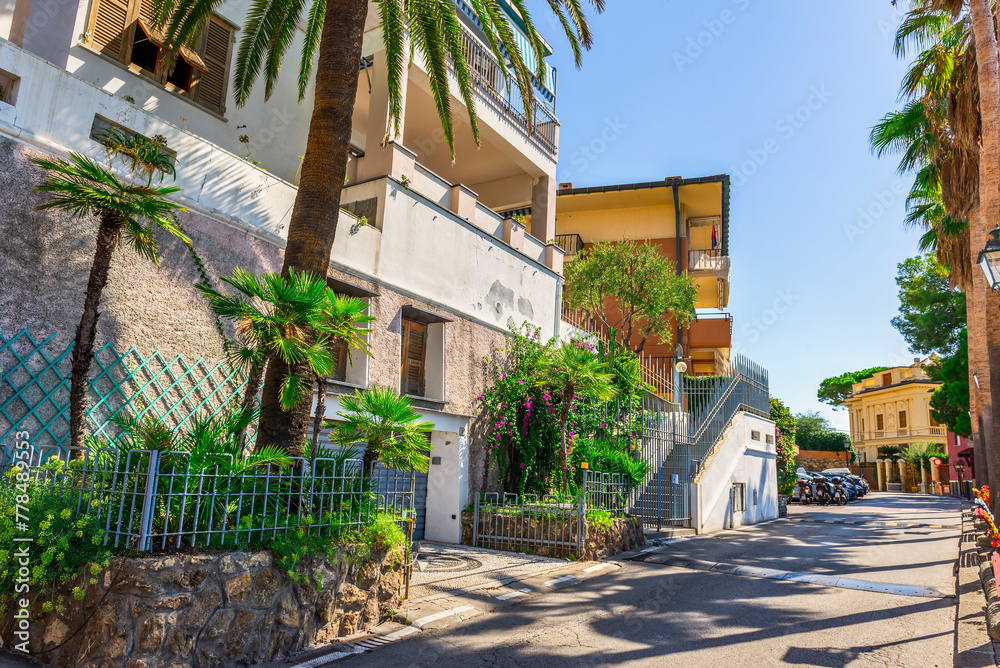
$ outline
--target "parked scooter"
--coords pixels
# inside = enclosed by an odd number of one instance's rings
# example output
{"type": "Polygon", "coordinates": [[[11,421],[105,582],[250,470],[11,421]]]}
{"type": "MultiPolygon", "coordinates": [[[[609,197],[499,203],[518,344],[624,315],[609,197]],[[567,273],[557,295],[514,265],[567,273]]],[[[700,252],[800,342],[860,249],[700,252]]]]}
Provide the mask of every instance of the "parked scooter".
{"type": "Polygon", "coordinates": [[[831,480],[833,488],[832,494],[833,498],[832,500],[839,505],[846,505],[848,502],[848,491],[844,484],[844,479],[840,476],[834,476],[831,480]]]}
{"type": "Polygon", "coordinates": [[[833,486],[829,479],[822,476],[816,477],[816,500],[821,505],[829,505],[834,499],[833,486]]]}
{"type": "Polygon", "coordinates": [[[814,501],[812,490],[812,480],[810,479],[800,477],[797,481],[799,492],[799,500],[801,504],[808,505],[814,501]]]}

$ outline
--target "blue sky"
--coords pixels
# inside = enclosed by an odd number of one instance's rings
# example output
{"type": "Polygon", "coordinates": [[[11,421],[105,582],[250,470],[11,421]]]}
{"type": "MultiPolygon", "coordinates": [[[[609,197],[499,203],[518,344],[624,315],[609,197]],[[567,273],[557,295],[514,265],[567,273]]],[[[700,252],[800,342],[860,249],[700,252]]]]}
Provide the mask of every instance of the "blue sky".
{"type": "Polygon", "coordinates": [[[875,159],[866,144],[870,127],[885,113],[897,107],[898,85],[907,64],[893,57],[890,42],[901,13],[889,1],[715,0],[684,2],[661,0],[608,0],[608,11],[592,20],[596,41],[581,70],[575,70],[564,40],[538,9],[539,25],[555,49],[554,63],[559,70],[557,110],[561,126],[559,180],[585,186],[729,173],[733,180],[730,251],[733,263],[730,310],[734,316],[734,345],[770,370],[772,392],[797,411],[818,410],[846,430],[847,414],[818,403],[817,385],[825,377],[872,366],[909,364],[913,357],[889,321],[897,313],[896,263],[917,253],[918,232],[903,229],[904,200],[911,178],[896,176],[894,158],[875,159]]]}

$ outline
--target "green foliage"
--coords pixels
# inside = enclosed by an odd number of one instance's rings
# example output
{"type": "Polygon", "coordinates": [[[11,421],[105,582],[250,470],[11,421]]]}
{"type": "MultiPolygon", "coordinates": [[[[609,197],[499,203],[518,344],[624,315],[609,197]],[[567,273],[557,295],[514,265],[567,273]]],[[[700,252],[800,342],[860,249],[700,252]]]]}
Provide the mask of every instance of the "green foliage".
{"type": "Polygon", "coordinates": [[[776,460],[779,493],[785,495],[793,494],[797,479],[794,452],[796,429],[795,419],[789,409],[784,405],[782,401],[774,397],[770,397],[770,419],[775,422],[776,460]]]}
{"type": "Polygon", "coordinates": [[[561,437],[560,456],[562,471],[562,491],[567,492],[569,488],[569,459],[572,452],[573,443],[567,432],[572,405],[578,397],[602,403],[617,397],[617,390],[613,384],[614,378],[608,371],[603,361],[597,356],[589,345],[579,341],[569,343],[564,342],[557,348],[551,348],[539,359],[534,380],[535,386],[548,387],[560,394],[559,428],[561,437]]]}
{"type": "Polygon", "coordinates": [[[365,314],[367,305],[359,299],[336,294],[321,276],[308,272],[297,272],[291,268],[287,278],[277,273],[254,274],[242,268],[236,268],[232,275],[220,279],[237,291],[232,295],[224,295],[205,283],[198,283],[197,288],[210,302],[213,310],[218,316],[233,322],[238,340],[228,351],[230,362],[234,367],[247,369],[251,373],[259,373],[270,358],[278,359],[291,366],[306,362],[313,375],[288,374],[283,380],[281,388],[282,408],[288,410],[309,397],[312,391],[314,375],[324,377],[331,375],[336,365],[334,350],[338,341],[347,342],[349,356],[352,350],[368,351],[364,335],[371,331],[364,326],[375,319],[365,314]]]}
{"type": "Polygon", "coordinates": [[[576,441],[573,453],[573,462],[576,468],[583,462],[589,463],[589,469],[604,473],[625,475],[634,484],[638,484],[644,481],[649,471],[649,464],[641,459],[638,452],[630,449],[619,440],[600,436],[580,436],[576,441]]]}
{"type": "Polygon", "coordinates": [[[854,384],[876,373],[886,370],[889,367],[873,367],[859,371],[843,373],[839,376],[827,378],[821,382],[816,397],[822,402],[832,406],[836,409],[843,407],[844,402],[851,393],[854,384]]]}
{"type": "Polygon", "coordinates": [[[672,261],[663,257],[654,245],[624,238],[617,242],[600,242],[580,252],[566,267],[566,302],[570,307],[586,311],[616,333],[623,344],[639,353],[651,338],[669,344],[673,339],[676,324],[687,325],[693,317],[698,288],[686,273],[678,274],[672,261]]]}
{"type": "Polygon", "coordinates": [[[560,396],[536,385],[534,379],[539,362],[552,347],[553,342],[541,343],[539,329],[526,323],[519,329],[511,322],[509,328],[508,347],[501,360],[487,359],[497,380],[479,399],[489,431],[481,487],[486,486],[490,468],[497,465],[503,489],[520,494],[548,492],[550,478],[559,465],[558,450],[559,431],[556,410],[560,396]]]}
{"type": "Polygon", "coordinates": [[[153,230],[157,226],[187,243],[191,242],[173,217],[176,212],[185,208],[165,198],[182,190],[175,186],[154,186],[132,183],[119,177],[90,158],[76,153],[70,153],[69,160],[32,158],[32,162],[47,171],[45,180],[34,188],[39,191],[49,193],[51,200],[41,205],[37,209],[58,209],[79,217],[95,214],[110,214],[115,220],[124,240],[139,256],[158,262],[158,246],[153,230]]]}
{"type": "Polygon", "coordinates": [[[161,181],[167,174],[172,178],[177,178],[172,155],[166,151],[166,140],[160,136],[152,140],[148,139],[141,135],[116,127],[109,127],[96,140],[106,148],[109,159],[116,157],[122,160],[131,172],[144,174],[149,184],[156,175],[161,181]]]}
{"type": "Polygon", "coordinates": [[[849,435],[834,429],[825,418],[815,411],[798,413],[795,418],[796,422],[796,443],[801,450],[813,450],[833,452],[849,452],[851,461],[856,460],[856,452],[849,435]]]}
{"type": "Polygon", "coordinates": [[[879,457],[896,461],[901,457],[903,450],[897,446],[880,446],[877,450],[879,457]]]}
{"type": "Polygon", "coordinates": [[[947,459],[944,448],[942,444],[930,442],[931,443],[915,443],[902,452],[902,459],[919,470],[929,470],[932,458],[942,458],[947,459]]]}
{"type": "Polygon", "coordinates": [[[959,335],[959,342],[956,352],[948,358],[935,360],[925,368],[932,379],[942,382],[941,386],[935,389],[930,398],[931,415],[936,421],[947,426],[949,430],[960,436],[971,437],[970,400],[967,330],[963,328],[959,335]]]}
{"type": "Polygon", "coordinates": [[[406,541],[406,535],[399,525],[399,517],[382,512],[369,522],[358,535],[362,542],[374,551],[387,552],[404,546],[406,541]]]}
{"type": "MultiPolygon", "coordinates": [[[[488,360],[498,379],[480,398],[489,434],[482,483],[485,489],[491,467],[497,466],[503,489],[520,494],[527,493],[543,494],[565,487],[560,449],[564,388],[552,385],[570,368],[559,361],[559,370],[552,367],[554,356],[568,354],[551,341],[542,344],[538,329],[526,324],[519,329],[511,323],[508,349],[500,361],[488,360]]],[[[587,394],[583,395],[575,389],[566,406],[566,441],[572,457],[567,457],[566,488],[575,488],[583,478],[579,463],[587,461],[592,470],[635,474],[644,465],[631,454],[639,428],[640,398],[646,390],[634,353],[615,342],[593,346],[583,340],[570,345],[576,350],[569,353],[598,381],[600,392],[592,395],[589,379],[587,394]],[[594,449],[598,445],[604,459],[594,464],[594,449]],[[613,402],[606,399],[616,392],[613,402]],[[604,467],[617,467],[611,471],[604,467]]]]}
{"type": "Polygon", "coordinates": [[[423,452],[430,450],[429,436],[433,428],[432,423],[421,421],[421,415],[413,408],[410,398],[399,394],[394,388],[374,387],[341,397],[342,410],[338,414],[340,421],[332,424],[333,431],[331,437],[335,443],[346,445],[357,443],[365,443],[365,474],[369,474],[368,465],[377,460],[383,461],[391,468],[426,472],[429,467],[429,457],[423,452]]]}
{"type": "Polygon", "coordinates": [[[594,527],[599,531],[608,531],[613,525],[613,519],[610,513],[604,510],[587,510],[586,517],[587,524],[594,527]]]}
{"type": "MultiPolygon", "coordinates": [[[[55,597],[56,588],[86,572],[90,575],[83,588],[76,587],[74,597],[82,598],[87,584],[96,584],[95,576],[110,562],[111,550],[103,545],[105,533],[94,517],[76,514],[76,496],[53,493],[34,476],[16,467],[10,469],[0,481],[0,586],[0,607],[8,607],[14,592],[19,568],[26,563],[31,570],[27,580],[32,594],[50,597],[45,607],[62,607],[55,597]],[[25,563],[15,552],[26,547],[28,555],[25,563]],[[23,519],[27,522],[27,530],[17,530],[17,522],[23,519]],[[31,536],[31,541],[15,542],[15,536],[31,536]]],[[[40,473],[42,479],[59,474],[64,468],[64,463],[55,458],[42,465],[40,473]]]]}
{"type": "MultiPolygon", "coordinates": [[[[389,123],[386,136],[399,131],[402,124],[402,86],[409,61],[418,54],[427,65],[428,86],[444,131],[444,137],[454,160],[454,133],[451,102],[451,71],[457,80],[459,96],[468,111],[472,135],[478,145],[479,129],[475,111],[470,55],[465,49],[457,6],[449,0],[414,2],[387,0],[377,3],[388,85],[389,123]]],[[[302,50],[298,74],[299,99],[304,99],[321,47],[321,36],[327,17],[326,0],[303,2],[256,0],[251,4],[237,52],[233,85],[237,105],[244,106],[257,79],[264,77],[264,99],[270,99],[284,58],[299,25],[303,26],[302,50]]],[[[545,44],[535,27],[532,16],[522,0],[511,3],[520,18],[519,25],[536,54],[535,62],[526,62],[500,0],[471,0],[489,51],[497,61],[508,65],[500,70],[506,81],[511,78],[522,100],[534,99],[532,76],[543,81],[545,44]]],[[[218,0],[155,0],[154,13],[163,27],[169,46],[192,45],[216,5],[218,0]]],[[[579,67],[582,48],[590,48],[592,39],[587,20],[578,0],[548,3],[556,22],[563,27],[579,67]]],[[[603,0],[593,0],[595,11],[603,11],[603,0]]]]}
{"type": "Polygon", "coordinates": [[[897,265],[898,269],[896,280],[899,290],[899,315],[890,321],[908,343],[912,352],[927,355],[936,352],[943,357],[949,357],[957,353],[960,342],[960,334],[965,329],[966,317],[966,303],[965,294],[954,289],[950,286],[947,272],[938,262],[933,253],[906,259],[897,265]]]}

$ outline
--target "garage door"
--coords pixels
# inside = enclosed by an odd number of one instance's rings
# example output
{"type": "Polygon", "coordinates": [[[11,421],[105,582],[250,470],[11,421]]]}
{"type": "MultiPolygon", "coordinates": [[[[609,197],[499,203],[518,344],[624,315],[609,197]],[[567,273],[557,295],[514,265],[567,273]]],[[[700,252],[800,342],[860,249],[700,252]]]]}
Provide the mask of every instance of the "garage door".
{"type": "Polygon", "coordinates": [[[424,536],[426,513],[426,504],[428,480],[428,473],[415,473],[414,504],[416,515],[414,527],[413,540],[422,540],[424,536]]]}

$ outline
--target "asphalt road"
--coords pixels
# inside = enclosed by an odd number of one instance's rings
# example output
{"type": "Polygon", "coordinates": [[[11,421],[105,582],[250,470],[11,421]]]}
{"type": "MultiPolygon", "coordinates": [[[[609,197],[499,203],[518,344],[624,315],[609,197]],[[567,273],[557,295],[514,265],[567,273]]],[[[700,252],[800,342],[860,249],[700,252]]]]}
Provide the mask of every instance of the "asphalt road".
{"type": "Polygon", "coordinates": [[[912,668],[953,666],[955,601],[940,594],[954,591],[961,517],[959,502],[948,498],[875,493],[846,507],[791,507],[788,520],[671,544],[642,556],[652,561],[627,563],[623,569],[573,587],[529,599],[440,631],[429,631],[336,663],[344,668],[363,666],[451,667],[658,666],[710,667],[777,666],[896,666],[912,668]],[[715,561],[734,566],[760,567],[805,574],[793,582],[703,569],[715,561]],[[872,582],[928,588],[926,595],[915,596],[864,590],[872,582]],[[811,575],[825,576],[820,584],[800,581],[811,575]],[[693,567],[670,565],[687,560],[693,567]]]}

